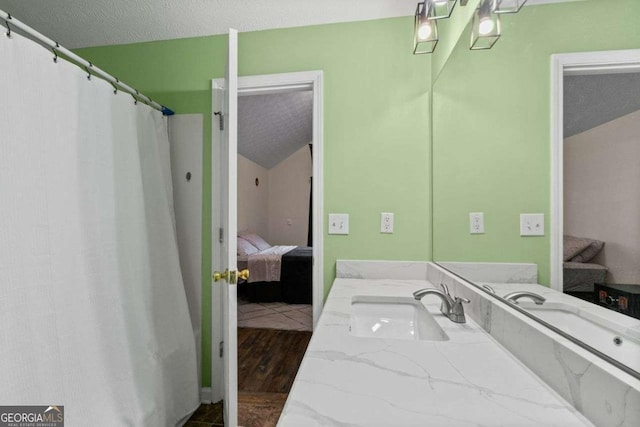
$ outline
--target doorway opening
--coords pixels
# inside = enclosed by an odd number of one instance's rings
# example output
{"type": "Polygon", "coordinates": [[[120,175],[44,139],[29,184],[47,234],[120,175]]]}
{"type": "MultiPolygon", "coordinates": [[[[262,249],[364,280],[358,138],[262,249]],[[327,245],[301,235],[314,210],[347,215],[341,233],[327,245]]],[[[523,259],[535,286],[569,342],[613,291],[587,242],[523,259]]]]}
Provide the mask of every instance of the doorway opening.
{"type": "Polygon", "coordinates": [[[247,426],[275,425],[283,407],[311,336],[313,327],[312,306],[312,274],[313,220],[312,216],[313,156],[313,92],[311,88],[296,88],[276,93],[238,93],[238,166],[237,170],[238,230],[238,270],[250,270],[249,279],[238,284],[238,412],[239,424],[247,426]]]}
{"type": "MultiPolygon", "coordinates": [[[[230,165],[237,180],[237,230],[230,231],[238,241],[238,269],[250,269],[249,279],[238,283],[239,304],[229,303],[234,312],[227,314],[238,318],[237,350],[239,358],[226,359],[238,367],[239,409],[240,422],[249,426],[258,409],[258,418],[265,416],[277,419],[322,308],[324,295],[323,274],[323,212],[322,163],[323,159],[322,120],[322,71],[238,77],[238,148],[237,165],[230,165]],[[290,134],[298,134],[295,144],[277,147],[290,134]],[[279,389],[266,392],[260,389],[259,383],[277,385],[279,389]],[[292,102],[302,105],[303,114],[296,114],[296,109],[288,108],[292,102]],[[270,139],[264,132],[270,129],[277,136],[270,139]],[[251,254],[241,253],[241,247],[248,248],[251,254]],[[246,387],[256,388],[243,396],[246,387]],[[292,371],[283,375],[283,366],[292,371]],[[255,153],[266,148],[262,155],[255,153]]],[[[223,356],[217,357],[216,343],[222,343],[223,327],[214,321],[212,329],[212,402],[220,400],[224,394],[223,356]]],[[[216,136],[214,129],[213,165],[214,175],[218,166],[216,136]]],[[[212,292],[212,314],[218,309],[217,292],[212,292]]],[[[213,88],[224,88],[224,81],[213,80],[213,88]]],[[[214,258],[219,236],[214,232],[213,241],[214,258]]],[[[214,112],[220,102],[214,89],[214,112]]]]}
{"type": "Polygon", "coordinates": [[[264,94],[249,93],[238,98],[238,149],[237,186],[238,270],[248,269],[251,273],[248,280],[238,284],[238,327],[303,331],[312,331],[312,233],[313,227],[312,209],[313,155],[313,91],[309,88],[295,88],[290,91],[264,94]]]}
{"type": "Polygon", "coordinates": [[[640,225],[636,219],[640,210],[640,195],[635,185],[640,178],[640,73],[640,50],[627,50],[553,55],[552,61],[552,185],[551,284],[552,288],[634,317],[628,299],[640,296],[640,268],[636,262],[640,253],[640,225]]]}

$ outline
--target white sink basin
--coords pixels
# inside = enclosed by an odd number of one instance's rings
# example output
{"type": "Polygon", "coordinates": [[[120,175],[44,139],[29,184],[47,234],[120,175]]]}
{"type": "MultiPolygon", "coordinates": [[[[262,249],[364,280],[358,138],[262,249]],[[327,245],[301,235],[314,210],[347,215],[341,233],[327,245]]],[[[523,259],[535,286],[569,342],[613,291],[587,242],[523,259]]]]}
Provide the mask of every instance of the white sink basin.
{"type": "Polygon", "coordinates": [[[443,341],[450,340],[446,334],[427,310],[422,303],[411,297],[391,297],[353,296],[351,306],[350,331],[352,335],[363,337],[371,337],[387,339],[418,340],[443,341]]]}
{"type": "Polygon", "coordinates": [[[588,313],[578,307],[563,303],[545,302],[542,306],[526,301],[519,301],[519,305],[536,316],[561,330],[574,336],[589,345],[614,358],[635,370],[640,372],[640,340],[625,333],[625,327],[617,324],[610,320],[590,312],[588,313]]]}

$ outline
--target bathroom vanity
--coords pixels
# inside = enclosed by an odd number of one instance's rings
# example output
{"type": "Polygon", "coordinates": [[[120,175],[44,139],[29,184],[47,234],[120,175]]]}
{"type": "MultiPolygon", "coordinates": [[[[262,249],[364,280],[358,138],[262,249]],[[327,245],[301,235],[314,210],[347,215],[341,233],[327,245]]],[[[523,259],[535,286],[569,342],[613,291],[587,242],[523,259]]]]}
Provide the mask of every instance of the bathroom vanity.
{"type": "Polygon", "coordinates": [[[612,368],[568,341],[556,336],[505,305],[501,307],[484,292],[435,264],[373,261],[338,261],[336,278],[280,419],[278,426],[404,426],[447,425],[451,426],[482,425],[534,426],[635,425],[640,415],[640,381],[612,368]],[[439,298],[427,294],[419,304],[412,296],[413,292],[426,288],[439,288],[442,282],[449,287],[452,295],[468,298],[471,302],[466,305],[466,323],[455,323],[441,313],[439,298]],[[574,370],[562,361],[581,361],[574,370]],[[515,347],[503,344],[512,340],[515,347]],[[539,367],[532,358],[543,362],[539,367]]]}

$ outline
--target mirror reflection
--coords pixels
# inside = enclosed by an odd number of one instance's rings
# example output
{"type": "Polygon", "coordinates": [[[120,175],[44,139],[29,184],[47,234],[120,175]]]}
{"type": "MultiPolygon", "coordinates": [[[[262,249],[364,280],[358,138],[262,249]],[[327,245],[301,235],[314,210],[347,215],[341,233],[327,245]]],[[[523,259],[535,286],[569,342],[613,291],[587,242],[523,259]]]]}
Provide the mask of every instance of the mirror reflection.
{"type": "Polygon", "coordinates": [[[627,72],[614,66],[604,71],[590,70],[564,73],[563,132],[563,292],[601,305],[625,315],[640,319],[640,192],[637,187],[640,177],[640,72],[627,72]]]}
{"type": "MultiPolygon", "coordinates": [[[[595,60],[561,68],[556,81],[549,77],[555,62],[552,56],[569,52],[604,52],[612,58],[617,50],[633,47],[616,39],[616,29],[605,43],[585,39],[581,31],[556,14],[560,6],[529,7],[517,16],[502,20],[505,36],[489,51],[477,52],[468,50],[469,24],[445,61],[438,59],[435,67],[441,67],[433,86],[433,257],[439,264],[541,320],[593,348],[594,353],[618,366],[623,365],[640,376],[640,192],[640,69],[640,51],[633,51],[637,60],[595,60]],[[545,32],[539,31],[538,22],[545,22],[545,32]]],[[[601,19],[584,3],[570,6],[586,22],[601,19]]]]}

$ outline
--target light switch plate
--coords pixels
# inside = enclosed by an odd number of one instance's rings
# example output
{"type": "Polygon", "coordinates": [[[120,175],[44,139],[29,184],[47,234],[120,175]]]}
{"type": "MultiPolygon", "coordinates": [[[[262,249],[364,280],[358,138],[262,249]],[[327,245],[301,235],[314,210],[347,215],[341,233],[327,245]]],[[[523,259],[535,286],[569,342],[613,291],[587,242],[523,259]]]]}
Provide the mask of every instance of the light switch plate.
{"type": "Polygon", "coordinates": [[[349,214],[337,214],[329,214],[329,224],[328,233],[330,234],[349,235],[349,214]]]}
{"type": "Polygon", "coordinates": [[[544,214],[538,213],[536,214],[520,214],[520,236],[545,236],[544,225],[544,214]]]}

